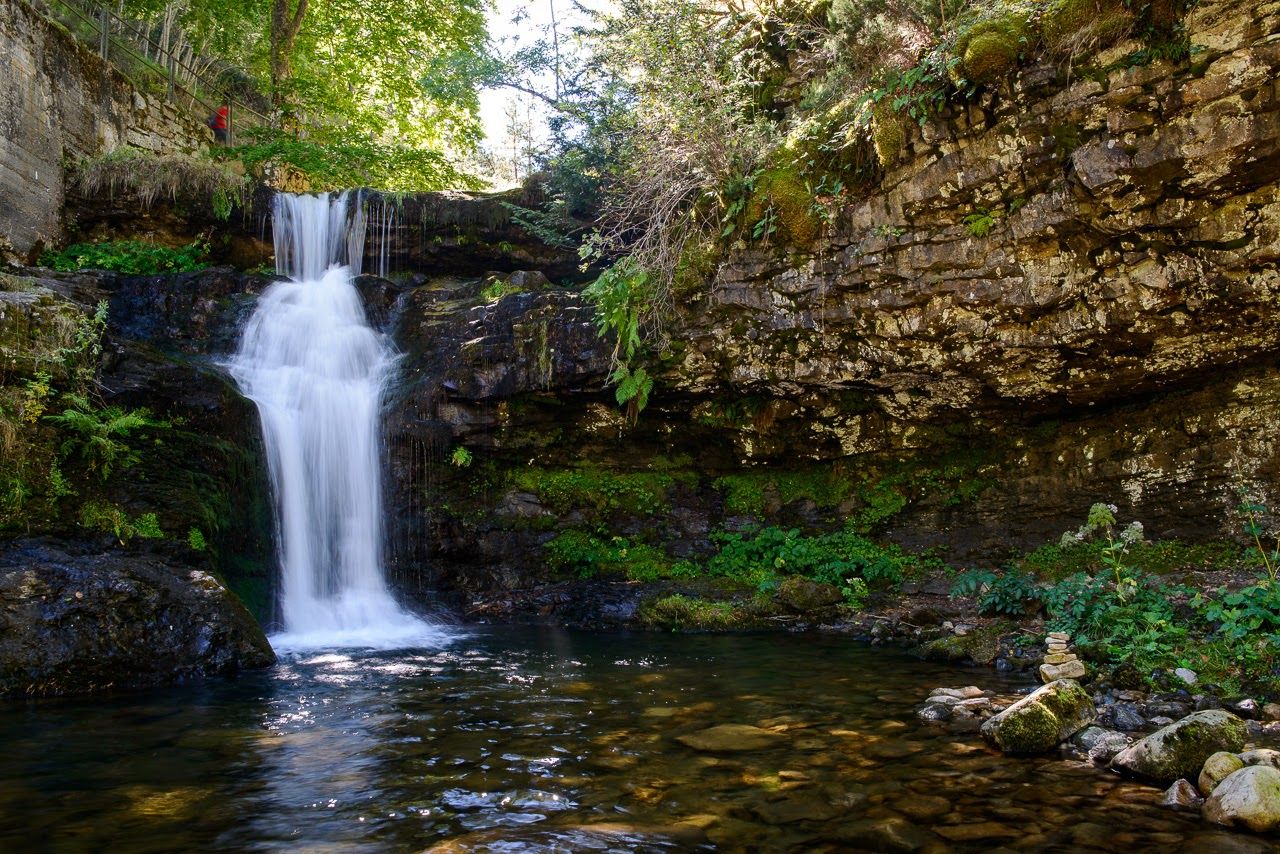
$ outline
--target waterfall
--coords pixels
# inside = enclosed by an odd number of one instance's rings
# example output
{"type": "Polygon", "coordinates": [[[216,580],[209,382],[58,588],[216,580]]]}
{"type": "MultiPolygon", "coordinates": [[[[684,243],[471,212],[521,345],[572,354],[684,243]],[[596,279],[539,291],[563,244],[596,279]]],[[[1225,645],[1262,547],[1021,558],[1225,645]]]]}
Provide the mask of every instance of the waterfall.
{"type": "Polygon", "coordinates": [[[289,278],[271,285],[262,295],[229,368],[242,391],[258,407],[276,504],[281,571],[280,601],[284,632],[271,638],[278,650],[365,646],[382,647],[430,645],[439,639],[438,631],[407,612],[395,600],[386,583],[381,562],[382,522],[379,441],[379,419],[384,387],[397,358],[387,341],[369,326],[347,262],[364,247],[350,242],[348,196],[342,195],[276,195],[273,228],[278,270],[289,278]]]}

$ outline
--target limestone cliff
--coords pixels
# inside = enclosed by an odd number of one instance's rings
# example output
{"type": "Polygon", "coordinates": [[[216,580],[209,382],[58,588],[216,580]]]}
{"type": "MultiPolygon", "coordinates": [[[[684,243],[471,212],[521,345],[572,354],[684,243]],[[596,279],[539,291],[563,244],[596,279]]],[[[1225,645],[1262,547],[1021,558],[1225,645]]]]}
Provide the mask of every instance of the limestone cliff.
{"type": "Polygon", "coordinates": [[[774,521],[823,526],[858,517],[890,540],[942,550],[956,560],[994,561],[1058,537],[1095,501],[1113,501],[1157,537],[1221,538],[1237,532],[1235,484],[1262,487],[1273,500],[1280,469],[1280,337],[1275,333],[1280,294],[1280,4],[1204,2],[1185,21],[1194,51],[1186,61],[1133,62],[1137,42],[1121,44],[1073,68],[1047,60],[1022,68],[1005,83],[913,130],[880,186],[854,202],[815,246],[736,246],[683,309],[649,409],[629,428],[604,391],[608,349],[590,344],[591,318],[572,297],[518,295],[443,316],[411,298],[398,334],[409,353],[450,353],[415,365],[391,419],[392,463],[401,523],[393,526],[396,568],[405,582],[519,585],[554,534],[575,527],[652,542],[678,555],[705,548],[708,532],[763,515],[774,521]],[[660,512],[639,512],[608,496],[641,472],[661,473],[660,512]],[[484,468],[448,466],[449,448],[464,442],[484,468]],[[569,469],[591,483],[569,496],[550,472],[569,469]]]}

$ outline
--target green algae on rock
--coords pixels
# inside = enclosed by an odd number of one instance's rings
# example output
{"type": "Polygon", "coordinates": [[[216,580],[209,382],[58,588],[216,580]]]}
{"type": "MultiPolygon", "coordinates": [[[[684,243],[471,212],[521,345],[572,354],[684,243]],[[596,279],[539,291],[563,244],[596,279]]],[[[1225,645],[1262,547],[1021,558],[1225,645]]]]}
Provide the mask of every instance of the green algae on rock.
{"type": "Polygon", "coordinates": [[[1033,754],[1047,752],[1095,720],[1097,715],[1092,698],[1075,680],[1064,679],[1047,684],[986,721],[981,728],[982,735],[1006,753],[1017,754],[1033,754]]]}
{"type": "Polygon", "coordinates": [[[1232,713],[1222,710],[1207,710],[1194,713],[1145,737],[1113,758],[1110,767],[1124,774],[1167,785],[1180,778],[1195,778],[1212,755],[1221,751],[1238,752],[1243,746],[1246,734],[1246,723],[1232,713]]]}

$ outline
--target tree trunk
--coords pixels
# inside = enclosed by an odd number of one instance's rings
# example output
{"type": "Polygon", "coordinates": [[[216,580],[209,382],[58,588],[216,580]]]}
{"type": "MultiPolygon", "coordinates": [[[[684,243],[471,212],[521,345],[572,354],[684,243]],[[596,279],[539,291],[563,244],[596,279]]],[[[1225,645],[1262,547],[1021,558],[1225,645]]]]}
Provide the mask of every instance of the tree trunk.
{"type": "Polygon", "coordinates": [[[270,53],[273,103],[276,108],[282,108],[284,88],[291,74],[291,61],[294,44],[306,12],[309,0],[296,0],[296,8],[290,11],[290,0],[273,0],[270,38],[270,53]]]}

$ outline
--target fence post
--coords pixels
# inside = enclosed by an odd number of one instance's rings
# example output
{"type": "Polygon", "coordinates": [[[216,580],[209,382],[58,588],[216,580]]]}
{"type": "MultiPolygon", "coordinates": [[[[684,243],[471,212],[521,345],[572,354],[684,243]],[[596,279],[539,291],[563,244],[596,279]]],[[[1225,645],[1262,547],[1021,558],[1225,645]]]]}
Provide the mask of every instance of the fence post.
{"type": "Polygon", "coordinates": [[[99,8],[100,46],[99,44],[101,58],[105,61],[109,59],[109,13],[105,6],[99,8]]]}

